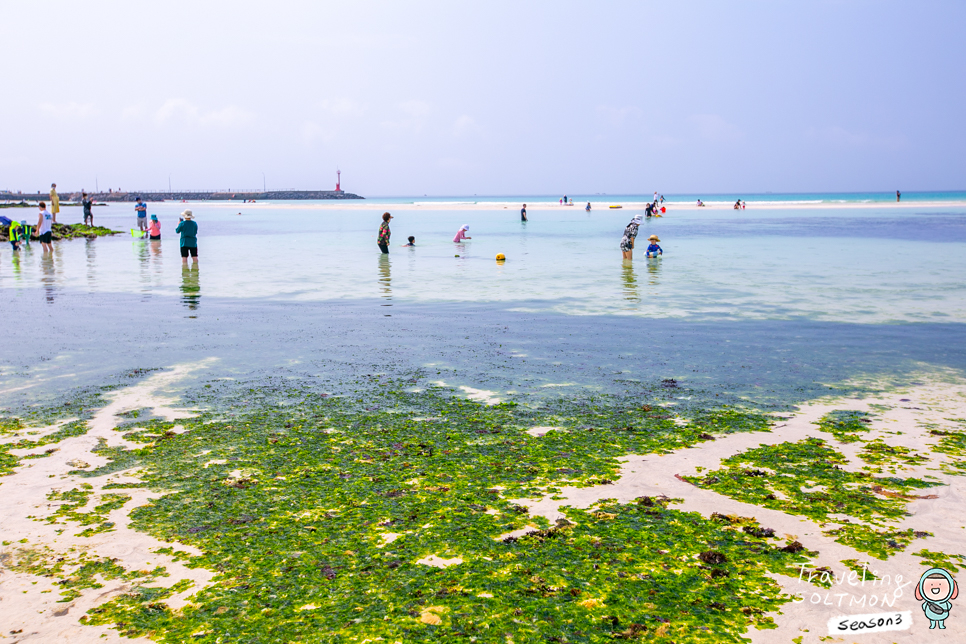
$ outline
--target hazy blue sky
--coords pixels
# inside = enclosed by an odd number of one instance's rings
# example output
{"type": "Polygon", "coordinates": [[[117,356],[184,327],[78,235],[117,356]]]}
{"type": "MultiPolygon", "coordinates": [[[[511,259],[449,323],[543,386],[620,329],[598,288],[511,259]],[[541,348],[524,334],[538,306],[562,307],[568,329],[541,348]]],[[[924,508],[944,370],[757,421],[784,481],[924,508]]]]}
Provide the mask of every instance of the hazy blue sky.
{"type": "Polygon", "coordinates": [[[173,188],[261,188],[264,171],[269,189],[333,187],[335,166],[342,167],[344,189],[368,195],[811,191],[965,189],[966,185],[966,1],[591,2],[244,2],[49,2],[6,0],[0,4],[0,189],[44,190],[55,180],[64,190],[101,188],[148,189],[173,188]]]}

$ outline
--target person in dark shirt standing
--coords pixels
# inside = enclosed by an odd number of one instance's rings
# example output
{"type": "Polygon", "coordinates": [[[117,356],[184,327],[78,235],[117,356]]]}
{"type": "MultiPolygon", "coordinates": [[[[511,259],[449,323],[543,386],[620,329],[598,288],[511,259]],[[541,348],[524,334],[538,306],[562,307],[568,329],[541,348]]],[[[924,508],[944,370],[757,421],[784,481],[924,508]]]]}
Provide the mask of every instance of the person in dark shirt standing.
{"type": "Polygon", "coordinates": [[[88,196],[87,194],[82,192],[82,203],[84,224],[93,227],[93,217],[92,213],[93,199],[88,196]]]}
{"type": "Polygon", "coordinates": [[[896,192],[896,198],[897,202],[900,202],[901,197],[901,193],[898,189],[896,192]]]}
{"type": "Polygon", "coordinates": [[[382,217],[382,222],[379,228],[377,244],[383,254],[388,254],[391,234],[389,224],[392,217],[390,213],[385,212],[382,217]]]}
{"type": "Polygon", "coordinates": [[[528,221],[526,208],[526,204],[524,203],[522,208],[521,211],[521,221],[524,222],[528,221]]]}
{"type": "Polygon", "coordinates": [[[198,225],[193,219],[193,214],[191,210],[185,210],[181,215],[180,220],[175,232],[181,234],[180,247],[183,265],[187,264],[189,254],[193,259],[193,263],[197,264],[198,260],[197,247],[197,237],[198,225]]]}

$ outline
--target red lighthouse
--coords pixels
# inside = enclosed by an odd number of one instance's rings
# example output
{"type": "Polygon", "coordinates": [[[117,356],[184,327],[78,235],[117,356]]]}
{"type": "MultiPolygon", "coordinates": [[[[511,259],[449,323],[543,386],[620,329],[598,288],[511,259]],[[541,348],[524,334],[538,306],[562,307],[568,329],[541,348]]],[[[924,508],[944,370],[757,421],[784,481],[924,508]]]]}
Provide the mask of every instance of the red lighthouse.
{"type": "Polygon", "coordinates": [[[337,182],[335,190],[338,191],[336,192],[341,191],[341,172],[338,168],[337,171],[337,182]]]}

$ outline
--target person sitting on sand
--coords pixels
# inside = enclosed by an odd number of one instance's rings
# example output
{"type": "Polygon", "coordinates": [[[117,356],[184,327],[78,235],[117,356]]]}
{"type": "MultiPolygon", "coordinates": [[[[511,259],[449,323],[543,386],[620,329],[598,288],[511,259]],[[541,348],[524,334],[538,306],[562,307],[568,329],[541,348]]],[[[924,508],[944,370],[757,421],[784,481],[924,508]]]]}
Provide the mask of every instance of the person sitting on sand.
{"type": "Polygon", "coordinates": [[[453,240],[454,243],[458,243],[464,240],[473,239],[466,234],[469,228],[469,224],[464,224],[459,230],[455,236],[453,240]]]}
{"type": "Polygon", "coordinates": [[[736,201],[733,207],[733,209],[738,210],[741,208],[741,201],[740,199],[736,201]]]}
{"type": "Polygon", "coordinates": [[[161,240],[161,235],[160,224],[158,218],[156,214],[152,214],[150,218],[150,222],[148,228],[148,234],[150,240],[161,240]]]}
{"type": "Polygon", "coordinates": [[[408,243],[403,245],[405,247],[415,247],[415,238],[416,237],[412,236],[407,237],[408,243]]]}
{"type": "Polygon", "coordinates": [[[592,203],[588,202],[585,208],[586,211],[590,212],[591,210],[591,204],[592,203]]]}
{"type": "Polygon", "coordinates": [[[703,207],[706,205],[701,201],[703,200],[698,199],[697,202],[697,206],[699,207],[703,207]]]}
{"type": "Polygon", "coordinates": [[[637,235],[639,227],[642,222],[642,216],[638,214],[632,220],[626,227],[622,239],[620,243],[623,259],[631,260],[634,246],[634,242],[637,235]]]}
{"type": "Polygon", "coordinates": [[[650,258],[652,257],[656,257],[659,255],[663,255],[663,249],[658,245],[659,239],[657,235],[651,235],[648,240],[651,242],[646,250],[646,257],[650,258]]]}

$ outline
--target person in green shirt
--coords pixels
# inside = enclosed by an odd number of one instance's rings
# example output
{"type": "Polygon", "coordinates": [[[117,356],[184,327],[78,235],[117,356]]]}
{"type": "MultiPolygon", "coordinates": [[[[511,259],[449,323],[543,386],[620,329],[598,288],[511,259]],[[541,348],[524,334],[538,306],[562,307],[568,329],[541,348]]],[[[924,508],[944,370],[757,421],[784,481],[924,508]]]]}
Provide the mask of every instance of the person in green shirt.
{"type": "Polygon", "coordinates": [[[20,222],[14,220],[10,223],[8,238],[13,251],[20,251],[20,243],[23,237],[23,227],[20,222]]]}
{"type": "Polygon", "coordinates": [[[198,261],[197,248],[197,237],[198,225],[193,219],[193,214],[191,210],[184,210],[179,219],[179,223],[175,232],[181,234],[180,243],[181,255],[183,264],[187,264],[189,255],[191,256],[195,265],[198,261]]]}

